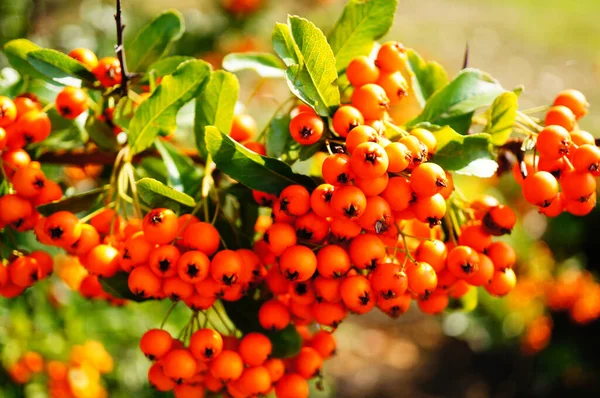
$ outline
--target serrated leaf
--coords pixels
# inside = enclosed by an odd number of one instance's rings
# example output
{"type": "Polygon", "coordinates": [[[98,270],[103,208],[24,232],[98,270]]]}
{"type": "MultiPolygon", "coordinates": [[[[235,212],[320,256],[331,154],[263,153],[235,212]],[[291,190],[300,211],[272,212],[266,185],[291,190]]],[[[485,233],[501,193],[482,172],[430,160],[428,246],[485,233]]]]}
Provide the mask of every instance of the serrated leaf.
{"type": "Polygon", "coordinates": [[[139,30],[133,41],[126,46],[127,52],[127,64],[130,71],[137,72],[143,72],[154,62],[161,58],[169,49],[172,43],[180,38],[185,29],[184,24],[183,17],[179,11],[175,10],[168,10],[157,16],[155,19],[139,30]]]}
{"type": "Polygon", "coordinates": [[[421,106],[425,106],[426,102],[434,92],[442,88],[448,84],[448,77],[444,68],[436,62],[432,61],[427,62],[413,49],[407,49],[408,64],[407,63],[411,77],[412,83],[411,87],[415,95],[421,106]]]}
{"type": "Polygon", "coordinates": [[[17,39],[8,42],[3,46],[3,50],[7,57],[10,64],[23,75],[27,75],[33,78],[44,78],[44,75],[37,71],[29,62],[26,55],[30,52],[35,51],[40,49],[40,47],[34,43],[26,39],[17,39]]]}
{"type": "Polygon", "coordinates": [[[105,186],[88,191],[80,194],[76,194],[68,197],[39,206],[36,208],[39,213],[45,216],[48,216],[56,212],[66,210],[75,213],[83,212],[92,208],[94,204],[98,202],[101,198],[108,190],[110,186],[106,185],[105,186]]]}
{"type": "Polygon", "coordinates": [[[118,144],[114,133],[111,127],[104,121],[98,119],[93,115],[89,115],[85,124],[85,128],[91,140],[102,150],[109,152],[115,151],[118,147],[118,144]]]}
{"type": "Polygon", "coordinates": [[[234,74],[224,71],[217,71],[212,74],[206,87],[196,100],[196,104],[194,124],[194,129],[197,147],[202,154],[207,155],[205,145],[204,135],[206,126],[214,126],[225,134],[229,134],[233,122],[235,106],[237,100],[239,88],[239,82],[234,74]]]}
{"type": "Polygon", "coordinates": [[[148,68],[148,72],[154,71],[157,76],[163,76],[171,74],[175,71],[180,64],[184,62],[189,60],[193,60],[195,58],[188,56],[180,56],[176,55],[163,58],[151,64],[148,68]]]}
{"type": "Polygon", "coordinates": [[[272,34],[272,41],[273,47],[278,56],[280,57],[286,66],[297,64],[299,64],[302,57],[295,43],[291,33],[290,27],[285,24],[278,23],[277,22],[272,34]]]}
{"type": "Polygon", "coordinates": [[[180,208],[182,205],[191,208],[195,207],[196,204],[193,198],[186,194],[178,191],[158,181],[151,178],[143,178],[136,182],[136,186],[139,194],[143,201],[153,208],[161,207],[180,208]]]}
{"type": "Polygon", "coordinates": [[[511,135],[517,114],[518,106],[518,96],[512,91],[507,91],[498,96],[494,101],[490,109],[490,114],[489,119],[484,131],[491,135],[490,141],[495,145],[500,146],[505,144],[511,135]]]}
{"type": "Polygon", "coordinates": [[[87,85],[91,85],[97,80],[94,75],[85,65],[63,53],[52,49],[41,49],[28,52],[27,59],[32,66],[41,73],[51,79],[56,79],[73,78],[84,81],[87,85]]]}
{"type": "Polygon", "coordinates": [[[179,109],[186,103],[195,98],[204,87],[208,81],[211,69],[208,63],[200,60],[191,60],[181,64],[173,74],[164,77],[161,82],[151,96],[145,100],[138,106],[130,123],[128,135],[128,140],[130,147],[130,157],[148,148],[162,131],[171,131],[176,128],[176,116],[179,109]]]}
{"type": "Polygon", "coordinates": [[[374,42],[384,36],[390,29],[393,23],[395,11],[397,6],[397,0],[350,0],[346,5],[340,18],[336,23],[328,38],[336,60],[336,66],[338,73],[342,73],[354,57],[361,55],[369,55],[373,48],[374,42]]]}
{"type": "Polygon", "coordinates": [[[182,153],[174,146],[159,138],[155,142],[155,146],[162,158],[167,171],[167,180],[169,185],[177,190],[193,196],[197,193],[201,184],[202,174],[190,158],[182,153]]]}
{"type": "Polygon", "coordinates": [[[470,116],[478,108],[490,105],[496,97],[505,91],[499,83],[488,74],[476,69],[464,69],[457,75],[453,81],[442,89],[434,93],[429,99],[423,111],[419,116],[407,123],[410,128],[420,122],[428,122],[440,125],[448,125],[463,135],[468,131],[467,121],[470,125],[470,116]]]}
{"type": "Polygon", "coordinates": [[[289,29],[295,45],[302,56],[298,64],[289,65],[286,74],[288,85],[293,94],[312,107],[322,116],[331,116],[340,103],[340,93],[337,84],[338,75],[335,66],[335,57],[323,33],[311,21],[295,16],[288,17],[289,29]]]}
{"type": "Polygon", "coordinates": [[[225,56],[222,62],[222,67],[226,70],[232,72],[238,72],[244,70],[254,70],[260,77],[267,78],[285,78],[285,66],[278,57],[270,53],[254,52],[245,52],[243,53],[231,53],[225,56]]]}
{"type": "Polygon", "coordinates": [[[271,157],[278,158],[284,153],[293,140],[291,137],[289,130],[290,118],[289,114],[285,114],[281,116],[273,118],[266,133],[266,146],[267,156],[271,157]]]}
{"type": "Polygon", "coordinates": [[[124,272],[120,272],[112,277],[108,278],[99,278],[99,281],[104,291],[117,298],[131,300],[131,301],[140,302],[146,301],[148,299],[141,298],[132,293],[129,287],[128,282],[129,274],[124,272]]]}
{"type": "Polygon", "coordinates": [[[311,189],[315,187],[314,181],[306,176],[294,173],[288,165],[276,159],[261,156],[239,144],[214,127],[207,127],[205,137],[207,150],[218,168],[227,175],[250,188],[269,193],[278,194],[286,187],[293,184],[299,184],[311,189]]]}
{"type": "MultiPolygon", "coordinates": [[[[484,133],[475,134],[466,136],[459,134],[450,127],[446,126],[434,132],[437,142],[437,149],[432,161],[447,170],[452,171],[464,169],[470,165],[475,161],[479,161],[481,165],[481,159],[493,161],[492,147],[489,141],[491,135],[484,133]]],[[[469,175],[488,175],[490,171],[486,168],[478,169],[468,169],[469,175]]]]}

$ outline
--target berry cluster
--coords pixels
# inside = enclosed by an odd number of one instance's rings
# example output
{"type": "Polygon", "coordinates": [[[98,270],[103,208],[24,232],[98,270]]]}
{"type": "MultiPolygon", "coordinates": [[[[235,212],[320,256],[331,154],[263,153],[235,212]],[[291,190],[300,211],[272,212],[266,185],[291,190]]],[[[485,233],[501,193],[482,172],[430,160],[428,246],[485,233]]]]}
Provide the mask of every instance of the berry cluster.
{"type": "Polygon", "coordinates": [[[18,384],[26,384],[43,376],[47,382],[49,397],[54,398],[103,398],[108,396],[107,392],[101,382],[100,376],[111,372],[113,368],[113,359],[101,343],[96,341],[88,341],[82,345],[76,345],[71,348],[69,361],[65,362],[54,360],[46,361],[39,353],[31,351],[24,353],[19,360],[8,367],[7,371],[13,381],[18,384]]]}
{"type": "Polygon", "coordinates": [[[564,211],[580,216],[586,215],[594,209],[596,202],[596,177],[600,175],[600,149],[596,146],[594,138],[588,133],[579,129],[577,121],[587,113],[587,103],[583,94],[575,90],[565,90],[557,95],[553,105],[547,112],[545,118],[545,127],[537,134],[535,148],[540,157],[531,157],[525,160],[525,179],[520,164],[516,164],[514,172],[516,179],[522,186],[523,195],[528,202],[539,207],[541,213],[551,217],[556,217],[564,211]]]}
{"type": "Polygon", "coordinates": [[[159,391],[173,391],[177,398],[203,396],[205,389],[215,393],[225,391],[232,397],[242,397],[266,395],[274,389],[278,397],[308,396],[308,385],[306,380],[320,375],[323,360],[328,358],[335,352],[335,341],[329,332],[321,331],[313,335],[305,334],[304,346],[296,356],[285,360],[270,358],[273,347],[268,337],[258,332],[248,333],[239,340],[234,337],[224,336],[212,329],[200,328],[192,333],[187,348],[179,339],[173,339],[169,333],[162,329],[153,329],[146,332],[140,342],[141,351],[153,362],[148,374],[149,381],[159,391]]]}

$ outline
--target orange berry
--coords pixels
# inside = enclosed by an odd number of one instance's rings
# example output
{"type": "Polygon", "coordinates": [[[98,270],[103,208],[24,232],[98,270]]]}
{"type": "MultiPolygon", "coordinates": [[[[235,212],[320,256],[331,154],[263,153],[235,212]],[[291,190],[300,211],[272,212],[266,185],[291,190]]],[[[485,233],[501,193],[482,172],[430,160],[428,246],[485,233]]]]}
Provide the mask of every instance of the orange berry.
{"type": "Polygon", "coordinates": [[[558,194],[558,183],[555,177],[550,173],[542,171],[539,171],[530,175],[524,180],[522,188],[524,198],[530,203],[541,207],[545,207],[549,206],[558,194]]]}
{"type": "Polygon", "coordinates": [[[408,95],[408,85],[406,81],[400,72],[392,72],[390,73],[385,73],[381,74],[376,84],[382,87],[385,91],[387,96],[390,100],[392,105],[399,102],[408,95]]]}
{"type": "Polygon", "coordinates": [[[323,301],[333,303],[338,303],[341,299],[340,291],[341,279],[335,279],[327,278],[321,275],[320,275],[315,278],[313,282],[313,286],[315,293],[315,297],[316,301],[321,302],[323,301]]]}
{"type": "Polygon", "coordinates": [[[199,329],[193,333],[190,340],[189,349],[193,356],[197,359],[203,362],[210,362],[219,356],[223,350],[223,339],[220,333],[212,329],[199,329]]]}
{"type": "Polygon", "coordinates": [[[243,260],[237,252],[230,250],[223,250],[216,253],[210,264],[210,272],[213,279],[229,286],[238,282],[243,265],[243,260]]]}
{"type": "Polygon", "coordinates": [[[433,163],[424,163],[419,165],[412,170],[410,181],[411,187],[417,196],[422,197],[430,197],[440,192],[448,183],[445,172],[441,167],[433,163]]]}
{"type": "Polygon", "coordinates": [[[310,209],[310,194],[306,188],[300,185],[290,185],[281,192],[279,197],[281,209],[288,214],[294,216],[299,216],[307,213],[310,209]]]}
{"type": "Polygon", "coordinates": [[[145,332],[140,341],[140,348],[146,357],[152,361],[163,358],[171,349],[173,345],[173,339],[169,333],[162,329],[151,329],[145,332]]]}
{"type": "Polygon", "coordinates": [[[381,193],[381,197],[385,199],[393,211],[400,211],[408,209],[413,202],[415,201],[416,197],[412,189],[409,181],[403,177],[391,177],[389,180],[385,190],[381,193]]]}
{"type": "Polygon", "coordinates": [[[244,363],[249,366],[260,366],[268,359],[272,351],[272,344],[268,337],[261,333],[252,332],[254,333],[249,333],[242,338],[238,347],[238,351],[244,363]]]}
{"type": "Polygon", "coordinates": [[[188,249],[201,251],[208,256],[212,256],[218,249],[220,244],[220,236],[218,231],[212,224],[205,222],[198,222],[189,224],[183,232],[183,245],[188,249]]]}
{"type": "Polygon", "coordinates": [[[28,198],[32,198],[38,195],[45,186],[46,178],[42,170],[33,167],[30,165],[18,169],[15,173],[11,180],[15,190],[21,197],[28,198]]]}
{"type": "Polygon", "coordinates": [[[287,373],[278,381],[275,387],[275,391],[277,398],[309,398],[309,386],[306,379],[296,373],[287,373]]]}
{"type": "Polygon", "coordinates": [[[163,364],[160,362],[155,362],[150,368],[148,374],[148,378],[149,382],[156,390],[164,392],[173,390],[177,384],[173,380],[165,375],[163,368],[163,364]]]}
{"type": "Polygon", "coordinates": [[[379,78],[380,73],[378,68],[375,63],[375,61],[365,56],[356,56],[348,65],[346,71],[346,75],[351,84],[355,87],[360,87],[366,84],[375,83],[379,78]]]}
{"type": "Polygon", "coordinates": [[[546,114],[545,121],[545,126],[551,126],[555,125],[560,126],[564,128],[568,131],[572,131],[575,126],[576,118],[573,112],[568,108],[564,106],[558,105],[550,108],[546,114]]]}
{"type": "Polygon", "coordinates": [[[388,41],[381,46],[377,54],[376,65],[382,70],[389,73],[399,71],[404,67],[407,59],[406,49],[402,44],[394,41],[388,41]]]}
{"type": "Polygon", "coordinates": [[[403,295],[407,289],[408,283],[406,273],[401,271],[399,264],[391,263],[383,263],[378,265],[372,273],[370,279],[371,285],[376,295],[385,300],[388,300],[403,295]]]}
{"type": "Polygon", "coordinates": [[[595,145],[595,139],[593,135],[586,131],[580,129],[576,129],[570,132],[572,142],[576,145],[580,146],[586,144],[591,144],[595,145]]]}
{"type": "Polygon", "coordinates": [[[503,296],[507,294],[515,287],[516,283],[516,277],[514,272],[511,268],[507,268],[503,270],[499,270],[495,271],[493,276],[489,284],[485,285],[485,289],[491,294],[495,296],[503,296]]]}
{"type": "Polygon", "coordinates": [[[165,355],[161,362],[162,362],[163,371],[166,376],[180,385],[184,381],[191,378],[195,375],[197,368],[196,360],[188,350],[184,349],[174,349],[165,355]]]}
{"type": "Polygon", "coordinates": [[[259,155],[266,156],[267,154],[266,147],[261,143],[252,141],[244,142],[244,146],[248,149],[259,154],[259,155]]]}
{"type": "Polygon", "coordinates": [[[120,63],[118,59],[114,57],[106,57],[100,59],[97,64],[92,71],[96,77],[103,87],[109,88],[121,83],[122,77],[122,72],[120,63]]]}
{"type": "Polygon", "coordinates": [[[565,199],[563,200],[564,206],[564,210],[574,215],[583,216],[588,214],[595,208],[596,202],[596,193],[594,193],[584,201],[579,200],[565,199]]]}
{"type": "Polygon", "coordinates": [[[341,185],[345,185],[354,180],[354,174],[350,166],[350,157],[345,154],[340,154],[336,153],[328,156],[325,159],[322,166],[322,174],[324,181],[328,184],[336,186],[341,185]]]}
{"type": "Polygon", "coordinates": [[[29,201],[26,200],[15,194],[8,194],[0,197],[0,223],[5,224],[10,224],[16,228],[18,228],[30,217],[33,212],[33,209],[29,201]]]}
{"type": "Polygon", "coordinates": [[[164,278],[176,276],[178,269],[177,265],[181,255],[179,249],[173,245],[165,245],[154,248],[150,253],[149,259],[148,263],[152,271],[158,276],[164,278]]]}
{"type": "Polygon", "coordinates": [[[183,281],[178,276],[167,278],[163,280],[162,290],[164,295],[174,301],[184,300],[190,297],[194,294],[194,285],[183,281]]]}
{"type": "Polygon", "coordinates": [[[434,291],[437,286],[437,276],[435,270],[428,264],[424,262],[419,262],[415,264],[409,264],[406,268],[406,272],[408,279],[408,287],[411,291],[420,296],[428,296],[434,291]]]}
{"type": "Polygon", "coordinates": [[[98,64],[98,59],[96,55],[90,50],[86,48],[76,48],[71,51],[68,55],[86,66],[88,69],[93,70],[98,64]]]}
{"type": "Polygon", "coordinates": [[[49,136],[52,129],[51,122],[47,114],[40,111],[34,110],[28,112],[19,118],[17,122],[17,129],[19,134],[23,139],[25,144],[36,143],[42,142],[44,140],[49,136]]]}
{"type": "Polygon", "coordinates": [[[100,244],[100,237],[98,233],[94,227],[88,224],[81,224],[81,234],[78,240],[66,249],[70,252],[77,255],[84,255],[88,253],[92,249],[100,244]]]}
{"type": "MultiPolygon", "coordinates": [[[[90,250],[86,256],[83,264],[88,271],[92,274],[101,277],[110,277],[115,275],[119,270],[119,254],[118,250],[111,246],[103,244],[101,244],[90,250]]],[[[46,224],[50,221],[49,217],[46,224]]]]}
{"type": "Polygon", "coordinates": [[[423,313],[433,315],[438,314],[444,311],[447,307],[449,303],[449,298],[447,294],[441,293],[434,293],[434,294],[424,297],[418,299],[417,304],[419,308],[423,313]]]}
{"type": "Polygon", "coordinates": [[[26,288],[32,285],[40,279],[41,279],[41,270],[38,261],[34,258],[27,256],[21,256],[10,263],[8,267],[8,272],[11,282],[15,285],[22,288],[26,288]]]}
{"type": "Polygon", "coordinates": [[[385,245],[383,243],[380,238],[372,234],[362,234],[353,239],[349,248],[349,254],[352,262],[358,269],[375,269],[384,259],[386,255],[385,245]]]}
{"type": "Polygon", "coordinates": [[[44,230],[55,246],[68,247],[74,244],[81,237],[81,226],[77,217],[73,213],[66,211],[59,211],[46,218],[44,226],[44,230]]]}
{"type": "Polygon", "coordinates": [[[268,243],[270,251],[277,256],[281,255],[286,249],[296,244],[297,238],[295,229],[289,224],[277,222],[271,225],[271,226],[263,236],[264,241],[268,243]]]}
{"type": "Polygon", "coordinates": [[[433,267],[436,272],[440,272],[445,268],[447,255],[448,253],[446,245],[442,241],[436,240],[423,240],[419,245],[416,252],[415,257],[417,261],[429,263],[433,267]]]}
{"type": "Polygon", "coordinates": [[[146,214],[143,221],[143,226],[142,226],[146,240],[155,244],[167,244],[173,240],[177,235],[179,231],[178,219],[176,214],[172,210],[164,208],[159,208],[153,210],[146,214]]]}
{"type": "Polygon", "coordinates": [[[351,265],[350,262],[350,258],[347,251],[337,245],[327,245],[322,247],[317,254],[317,268],[320,275],[329,278],[339,278],[345,275],[349,270],[351,265]]]}
{"type": "Polygon", "coordinates": [[[359,274],[354,276],[349,276],[343,279],[340,288],[341,297],[343,302],[348,309],[356,313],[363,314],[371,310],[375,305],[377,300],[373,292],[369,280],[359,274]]]}
{"type": "Polygon", "coordinates": [[[256,122],[252,116],[245,114],[238,114],[234,116],[232,126],[229,134],[231,138],[238,142],[245,142],[252,139],[256,135],[257,131],[257,127],[256,122]]]}
{"type": "Polygon", "coordinates": [[[321,242],[326,238],[329,232],[329,223],[326,218],[321,217],[310,211],[304,215],[297,218],[294,225],[296,230],[297,238],[309,240],[313,242],[321,242]]]}
{"type": "Polygon", "coordinates": [[[316,350],[320,355],[323,359],[327,359],[331,357],[335,353],[336,349],[336,342],[332,334],[324,330],[320,330],[311,338],[310,342],[310,346],[316,350]]]}
{"type": "Polygon", "coordinates": [[[330,226],[330,230],[331,234],[337,241],[342,242],[347,242],[359,235],[362,231],[361,226],[355,221],[344,219],[335,218],[331,220],[330,226]]]}
{"type": "Polygon", "coordinates": [[[313,251],[308,247],[299,245],[295,245],[286,249],[281,256],[279,264],[281,271],[288,280],[300,282],[310,279],[314,274],[317,268],[317,259],[313,251]]]}
{"type": "Polygon", "coordinates": [[[272,382],[275,383],[283,377],[285,373],[285,364],[283,360],[277,358],[273,358],[266,361],[263,366],[266,368],[269,373],[272,382]]]}
{"type": "Polygon", "coordinates": [[[572,163],[575,170],[580,173],[589,172],[597,172],[600,168],[600,149],[595,145],[585,144],[580,146],[573,152],[572,163]]]}
{"type": "Polygon", "coordinates": [[[387,231],[392,231],[394,224],[394,218],[390,207],[386,200],[379,196],[371,196],[367,198],[367,204],[362,215],[358,220],[359,225],[365,230],[370,232],[374,232],[381,235],[387,231]]]}
{"type": "Polygon", "coordinates": [[[351,161],[352,170],[358,177],[367,179],[380,177],[387,171],[389,160],[387,153],[381,145],[371,142],[366,142],[357,146],[352,154],[351,161]]]}
{"type": "Polygon", "coordinates": [[[473,249],[478,252],[482,252],[486,250],[492,243],[492,237],[482,226],[479,222],[464,225],[458,240],[459,245],[469,246],[473,249]]]}
{"type": "Polygon", "coordinates": [[[415,136],[409,135],[401,138],[398,142],[402,143],[408,150],[412,155],[412,160],[411,164],[408,168],[413,168],[417,166],[427,160],[428,156],[428,150],[426,145],[420,141],[415,136]]]}
{"type": "Polygon", "coordinates": [[[378,306],[382,312],[393,318],[397,318],[408,310],[411,302],[411,298],[409,294],[405,294],[388,300],[378,300],[378,306]]]}
{"type": "Polygon", "coordinates": [[[334,186],[330,184],[320,184],[311,194],[310,200],[311,208],[318,216],[323,217],[330,217],[331,213],[330,207],[330,203],[334,190],[334,186]]]}
{"type": "Polygon", "coordinates": [[[376,130],[366,125],[361,125],[351,130],[346,140],[346,149],[349,154],[353,154],[353,153],[357,146],[366,142],[379,143],[379,135],[376,130]]]}
{"type": "Polygon", "coordinates": [[[448,252],[447,263],[448,270],[458,278],[466,278],[478,270],[479,256],[477,252],[468,246],[457,246],[448,252]]]}
{"type": "Polygon", "coordinates": [[[360,111],[352,106],[348,105],[344,105],[339,108],[334,114],[332,118],[332,123],[334,131],[340,136],[345,138],[349,135],[350,131],[359,126],[364,124],[364,118],[360,111]]]}
{"type": "Polygon", "coordinates": [[[252,367],[246,368],[236,384],[244,394],[250,394],[250,396],[258,396],[267,394],[271,390],[272,386],[271,377],[269,371],[263,366],[252,367]]]}
{"type": "Polygon", "coordinates": [[[144,236],[143,232],[138,232],[125,241],[124,245],[121,251],[120,260],[120,265],[125,271],[129,271],[135,267],[146,263],[149,261],[150,255],[154,248],[154,245],[147,241],[144,236]]]}
{"type": "Polygon", "coordinates": [[[361,112],[365,119],[381,119],[389,107],[390,101],[384,89],[378,85],[374,84],[365,84],[355,89],[351,99],[352,105],[361,112]]]}
{"type": "Polygon", "coordinates": [[[191,250],[180,256],[177,262],[177,273],[182,280],[188,283],[196,283],[206,278],[209,274],[210,262],[209,258],[203,252],[191,250]]]}
{"type": "Polygon", "coordinates": [[[277,300],[270,300],[262,304],[258,314],[259,320],[262,327],[267,330],[282,330],[290,323],[291,317],[287,308],[284,304],[277,300]]]}
{"type": "Polygon", "coordinates": [[[446,212],[446,204],[445,200],[441,194],[436,194],[430,197],[421,197],[413,204],[411,208],[414,213],[414,216],[420,221],[429,224],[430,228],[440,224],[442,219],[446,212]]]}
{"type": "Polygon", "coordinates": [[[290,134],[295,141],[302,145],[310,145],[314,144],[320,140],[324,131],[324,124],[321,118],[317,114],[306,112],[302,112],[292,118],[289,126],[290,134]]]}
{"type": "Polygon", "coordinates": [[[342,219],[355,220],[359,218],[363,213],[366,207],[366,197],[362,191],[358,188],[353,186],[344,186],[336,188],[331,198],[330,206],[333,216],[342,219]]]}
{"type": "Polygon", "coordinates": [[[0,96],[0,127],[5,127],[11,124],[16,121],[17,115],[17,109],[14,102],[9,98],[5,96],[0,96]]]}
{"type": "Polygon", "coordinates": [[[477,270],[471,273],[470,276],[465,279],[468,283],[474,286],[485,286],[490,282],[493,277],[495,270],[494,264],[490,258],[486,255],[482,253],[479,253],[479,260],[477,270]]]}
{"type": "Polygon", "coordinates": [[[584,95],[579,91],[571,89],[567,89],[560,92],[556,97],[553,105],[558,106],[564,106],[570,109],[573,113],[577,119],[579,119],[586,115],[588,111],[587,109],[589,105],[584,95]]]}
{"type": "Polygon", "coordinates": [[[491,207],[483,217],[483,227],[487,233],[497,236],[506,234],[510,234],[516,222],[516,215],[510,207],[498,204],[498,205],[491,207]]]}
{"type": "Polygon", "coordinates": [[[306,379],[310,379],[320,374],[321,369],[323,364],[323,359],[318,352],[318,351],[311,347],[303,347],[298,354],[295,359],[295,369],[298,374],[306,379]]]}
{"type": "Polygon", "coordinates": [[[568,130],[561,126],[557,125],[547,125],[539,134],[537,140],[536,147],[541,156],[550,159],[557,159],[568,153],[571,145],[571,139],[568,130]]]}
{"type": "Polygon", "coordinates": [[[596,191],[596,181],[594,177],[591,173],[587,172],[580,173],[576,172],[570,172],[561,176],[560,183],[562,190],[561,195],[568,200],[577,200],[581,202],[587,201],[596,191]]]}
{"type": "Polygon", "coordinates": [[[384,147],[389,159],[388,172],[398,173],[403,171],[408,168],[412,160],[412,154],[405,145],[399,142],[393,142],[384,147]]]}
{"type": "Polygon", "coordinates": [[[76,118],[88,109],[88,97],[85,91],[79,88],[71,87],[65,87],[57,96],[55,102],[58,113],[63,117],[71,120],[76,118]]]}
{"type": "Polygon", "coordinates": [[[507,268],[512,268],[516,262],[516,254],[513,248],[508,244],[504,242],[499,241],[491,244],[486,250],[487,255],[493,263],[496,270],[503,270],[507,268]]]}

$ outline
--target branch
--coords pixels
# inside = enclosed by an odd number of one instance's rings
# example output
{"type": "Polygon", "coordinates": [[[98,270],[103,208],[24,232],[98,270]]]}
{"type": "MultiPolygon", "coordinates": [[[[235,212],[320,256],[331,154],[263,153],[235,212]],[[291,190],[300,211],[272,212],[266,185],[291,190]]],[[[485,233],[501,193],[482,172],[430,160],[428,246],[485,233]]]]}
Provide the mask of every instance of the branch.
{"type": "Polygon", "coordinates": [[[123,41],[123,31],[125,27],[122,22],[122,13],[121,0],[116,0],[116,13],[114,16],[116,22],[117,36],[117,43],[115,46],[115,52],[117,56],[120,63],[121,69],[121,76],[122,74],[120,89],[122,94],[126,96],[127,92],[129,79],[131,76],[128,72],[126,65],[125,59],[125,55],[123,41]]]}
{"type": "MultiPolygon", "coordinates": [[[[103,152],[97,149],[92,150],[77,152],[47,152],[40,155],[37,160],[44,163],[83,166],[88,164],[107,165],[114,165],[118,153],[111,153],[103,152]]],[[[155,157],[160,158],[161,156],[159,152],[155,150],[147,150],[135,155],[132,160],[133,163],[139,163],[143,158],[150,157],[155,157]]],[[[184,154],[190,157],[194,163],[200,164],[204,164],[205,160],[199,155],[198,151],[186,149],[178,149],[184,154]]]]}

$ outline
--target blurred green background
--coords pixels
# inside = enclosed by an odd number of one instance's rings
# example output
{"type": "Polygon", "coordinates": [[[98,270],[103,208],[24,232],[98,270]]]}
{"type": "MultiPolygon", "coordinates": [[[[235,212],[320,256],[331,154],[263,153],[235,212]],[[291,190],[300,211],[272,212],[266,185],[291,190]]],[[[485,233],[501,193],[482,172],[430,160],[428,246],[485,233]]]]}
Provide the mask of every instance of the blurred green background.
{"type": "MultiPolygon", "coordinates": [[[[470,313],[452,312],[440,317],[425,317],[415,308],[398,320],[390,320],[379,314],[350,318],[338,331],[339,348],[336,357],[326,365],[327,391],[313,396],[366,397],[495,397],[600,396],[598,321],[584,326],[575,324],[564,314],[553,314],[554,328],[551,346],[536,356],[523,356],[518,343],[527,319],[545,310],[534,300],[527,306],[515,299],[497,300],[481,294],[478,307],[470,313]]],[[[419,50],[424,57],[437,60],[453,75],[462,67],[465,45],[469,42],[469,65],[488,71],[508,88],[524,85],[521,109],[549,103],[558,91],[570,87],[583,91],[592,105],[581,126],[597,137],[600,123],[600,71],[599,28],[600,0],[401,0],[393,30],[388,36],[419,50]]],[[[38,350],[51,358],[66,359],[71,346],[93,338],[102,341],[115,360],[115,370],[105,378],[110,397],[144,397],[161,396],[149,389],[146,380],[147,362],[136,346],[144,330],[158,325],[169,304],[152,302],[117,308],[100,301],[87,302],[56,279],[41,283],[16,300],[0,299],[0,357],[4,365],[14,362],[26,349],[38,350]]],[[[266,0],[260,9],[248,15],[230,15],[218,0],[123,0],[126,37],[164,8],[178,8],[186,18],[187,32],[172,51],[218,61],[221,53],[251,49],[268,50],[271,29],[276,21],[284,21],[288,13],[308,17],[326,31],[345,3],[338,0],[266,0]]],[[[101,56],[111,55],[115,37],[113,1],[87,0],[0,0],[0,44],[17,37],[27,37],[40,45],[67,51],[76,47],[89,47],[101,56]]],[[[508,175],[483,187],[466,178],[462,181],[469,196],[486,191],[519,208],[524,223],[510,238],[519,253],[519,274],[552,271],[552,261],[541,257],[532,240],[544,237],[554,252],[558,263],[597,270],[600,260],[596,250],[600,218],[598,210],[584,220],[565,215],[549,222],[521,202],[519,190],[508,175]]],[[[44,385],[33,383],[24,389],[13,385],[0,367],[0,397],[45,397],[44,385]]],[[[168,323],[174,334],[184,325],[187,312],[181,305],[168,323]]],[[[246,95],[253,89],[252,84],[242,80],[246,95]]],[[[0,69],[8,64],[0,54],[0,69]]],[[[261,120],[258,106],[253,115],[261,120]]]]}

